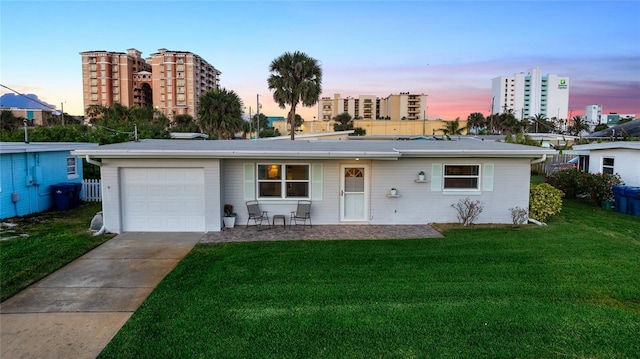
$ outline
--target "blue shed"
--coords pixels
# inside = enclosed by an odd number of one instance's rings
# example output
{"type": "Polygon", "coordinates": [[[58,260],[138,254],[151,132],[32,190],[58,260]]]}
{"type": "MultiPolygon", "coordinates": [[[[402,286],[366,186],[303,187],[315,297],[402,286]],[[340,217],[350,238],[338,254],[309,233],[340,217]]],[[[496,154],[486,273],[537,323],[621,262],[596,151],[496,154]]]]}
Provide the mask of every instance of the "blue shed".
{"type": "Polygon", "coordinates": [[[48,210],[52,207],[52,195],[50,191],[50,186],[64,182],[82,183],[82,159],[69,153],[73,150],[97,147],[97,144],[85,143],[41,143],[0,142],[0,219],[27,215],[48,210]]]}

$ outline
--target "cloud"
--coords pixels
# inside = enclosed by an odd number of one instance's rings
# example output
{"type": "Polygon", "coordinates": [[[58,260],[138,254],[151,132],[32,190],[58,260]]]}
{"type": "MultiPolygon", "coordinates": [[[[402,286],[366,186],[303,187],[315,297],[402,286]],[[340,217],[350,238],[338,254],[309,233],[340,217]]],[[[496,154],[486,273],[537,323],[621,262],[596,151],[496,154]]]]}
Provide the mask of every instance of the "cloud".
{"type": "Polygon", "coordinates": [[[39,99],[36,94],[29,94],[19,95],[11,93],[7,93],[0,96],[0,106],[7,108],[35,109],[51,110],[55,110],[55,106],[49,104],[39,99]]]}

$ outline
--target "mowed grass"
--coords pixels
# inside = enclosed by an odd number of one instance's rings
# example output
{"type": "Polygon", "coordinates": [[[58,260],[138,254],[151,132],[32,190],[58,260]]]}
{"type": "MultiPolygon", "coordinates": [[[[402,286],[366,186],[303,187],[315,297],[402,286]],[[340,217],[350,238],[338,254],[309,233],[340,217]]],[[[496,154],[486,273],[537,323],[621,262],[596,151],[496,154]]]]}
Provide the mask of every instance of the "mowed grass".
{"type": "Polygon", "coordinates": [[[562,214],[553,218],[547,227],[528,226],[516,229],[492,226],[446,229],[444,238],[428,239],[360,241],[296,241],[217,244],[199,244],[161,283],[101,354],[101,358],[457,358],[635,358],[640,354],[640,218],[609,212],[576,201],[566,201],[562,214]]]}
{"type": "Polygon", "coordinates": [[[77,258],[105,241],[113,237],[113,235],[105,235],[94,237],[89,230],[91,220],[96,213],[101,210],[101,203],[85,203],[71,210],[62,212],[52,211],[21,217],[6,219],[1,222],[16,224],[12,227],[3,227],[2,235],[3,239],[0,243],[0,301],[3,301],[28,286],[77,258]]]}

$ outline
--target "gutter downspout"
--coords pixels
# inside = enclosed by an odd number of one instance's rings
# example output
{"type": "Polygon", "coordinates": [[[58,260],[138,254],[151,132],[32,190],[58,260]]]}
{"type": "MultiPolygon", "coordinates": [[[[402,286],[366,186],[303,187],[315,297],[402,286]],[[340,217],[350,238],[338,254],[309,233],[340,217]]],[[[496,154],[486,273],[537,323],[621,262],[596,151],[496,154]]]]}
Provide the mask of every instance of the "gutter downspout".
{"type": "Polygon", "coordinates": [[[534,164],[540,163],[546,161],[547,156],[548,155],[544,154],[543,155],[541,158],[533,160],[529,163],[534,164]]]}
{"type": "Polygon", "coordinates": [[[102,163],[94,160],[90,158],[90,155],[86,155],[85,158],[86,162],[90,164],[97,165],[95,166],[101,167],[102,165],[102,163]]]}
{"type": "MultiPolygon", "coordinates": [[[[91,159],[89,155],[86,155],[85,158],[86,162],[90,164],[97,165],[95,166],[101,167],[102,165],[102,163],[91,159]]],[[[95,233],[92,235],[97,236],[101,235],[106,232],[106,228],[104,219],[104,215],[103,217],[103,224],[101,228],[95,233]]]]}
{"type": "MultiPolygon", "coordinates": [[[[544,154],[543,155],[541,158],[537,159],[531,161],[531,165],[532,164],[540,163],[545,161],[547,156],[548,155],[544,154]]],[[[530,222],[538,225],[539,226],[546,226],[546,223],[541,222],[531,218],[528,218],[528,222],[530,222]]]]}

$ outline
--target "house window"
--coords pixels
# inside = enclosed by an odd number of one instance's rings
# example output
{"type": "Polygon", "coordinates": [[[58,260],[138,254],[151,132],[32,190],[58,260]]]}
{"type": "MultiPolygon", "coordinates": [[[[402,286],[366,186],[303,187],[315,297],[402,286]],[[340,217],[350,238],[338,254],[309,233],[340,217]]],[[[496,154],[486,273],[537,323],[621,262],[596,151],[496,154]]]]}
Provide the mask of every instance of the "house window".
{"type": "Polygon", "coordinates": [[[444,190],[479,190],[480,178],[480,165],[444,165],[444,190]]]}
{"type": "Polygon", "coordinates": [[[307,164],[258,164],[258,184],[258,197],[268,199],[305,198],[309,198],[310,179],[310,166],[307,164]]]}
{"type": "Polygon", "coordinates": [[[604,159],[603,157],[602,168],[602,173],[607,174],[613,175],[614,173],[614,158],[609,158],[605,157],[604,159]]]}
{"type": "Polygon", "coordinates": [[[67,165],[67,173],[68,179],[78,178],[77,163],[77,161],[76,157],[67,157],[66,161],[67,165]]]}

